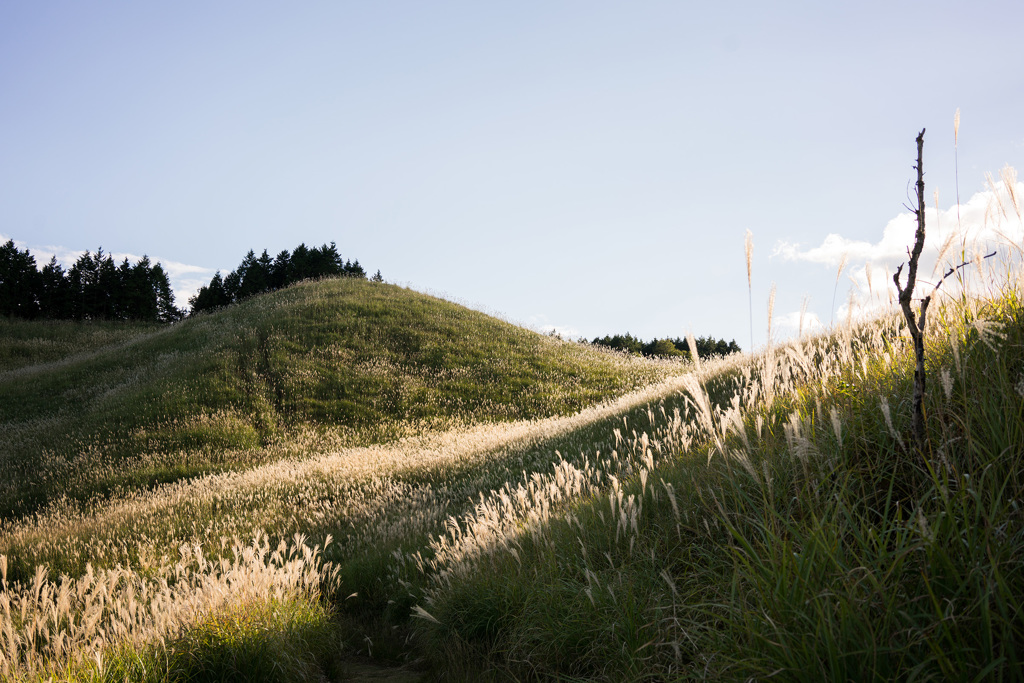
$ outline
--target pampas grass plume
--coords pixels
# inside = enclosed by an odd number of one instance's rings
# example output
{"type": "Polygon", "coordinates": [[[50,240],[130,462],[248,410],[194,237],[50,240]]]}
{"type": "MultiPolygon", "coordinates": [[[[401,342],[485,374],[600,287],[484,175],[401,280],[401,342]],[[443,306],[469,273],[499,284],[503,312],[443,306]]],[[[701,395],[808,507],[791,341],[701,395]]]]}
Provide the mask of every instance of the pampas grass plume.
{"type": "Polygon", "coordinates": [[[700,361],[695,340],[692,332],[688,332],[686,337],[692,360],[697,368],[700,369],[700,361]]]}
{"type": "Polygon", "coordinates": [[[1022,220],[1022,213],[1021,204],[1017,195],[1016,189],[1017,181],[1017,172],[1013,167],[1008,164],[999,172],[1012,206],[1019,220],[1022,220]]]}
{"type": "Polygon", "coordinates": [[[752,232],[748,229],[745,236],[745,250],[746,264],[748,279],[748,287],[752,287],[752,251],[753,247],[752,238],[752,232]]]}
{"type": "Polygon", "coordinates": [[[748,300],[750,323],[751,350],[753,350],[753,323],[752,300],[752,251],[753,247],[751,230],[747,229],[745,236],[745,251],[748,280],[748,300]]]}

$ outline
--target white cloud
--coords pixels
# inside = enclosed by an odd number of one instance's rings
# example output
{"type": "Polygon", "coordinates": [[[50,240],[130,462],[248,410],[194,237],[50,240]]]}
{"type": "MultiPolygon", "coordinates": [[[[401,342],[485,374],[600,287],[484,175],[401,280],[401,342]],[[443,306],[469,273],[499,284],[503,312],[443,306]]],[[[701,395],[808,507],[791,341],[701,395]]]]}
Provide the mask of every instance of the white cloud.
{"type": "MultiPolygon", "coordinates": [[[[189,299],[196,294],[201,287],[207,285],[214,274],[214,269],[171,261],[156,259],[150,259],[154,262],[159,261],[168,276],[175,295],[175,300],[178,307],[183,307],[187,305],[189,299]]],[[[129,256],[129,260],[135,262],[138,258],[129,256]]]]}
{"type": "Polygon", "coordinates": [[[782,331],[797,334],[802,330],[804,332],[810,332],[818,330],[823,327],[818,315],[812,311],[807,311],[802,314],[801,311],[792,311],[792,312],[776,316],[773,321],[773,325],[782,331]]]}
{"type": "Polygon", "coordinates": [[[544,334],[555,334],[565,339],[575,340],[580,338],[581,334],[578,329],[571,327],[553,324],[549,322],[546,316],[542,314],[531,315],[528,321],[528,326],[544,334]]]}
{"type": "MultiPolygon", "coordinates": [[[[1015,210],[1012,194],[1016,196],[1019,206],[1024,197],[1024,183],[1000,181],[991,182],[988,190],[977,193],[959,207],[959,217],[956,205],[944,210],[938,210],[934,207],[926,207],[926,251],[933,260],[946,240],[951,237],[960,245],[961,235],[967,245],[984,247],[988,244],[1011,241],[1019,244],[1024,234],[1024,222],[1015,210]]],[[[852,264],[868,262],[878,265],[889,263],[901,263],[908,260],[907,251],[913,243],[916,226],[915,214],[905,211],[889,221],[884,228],[880,240],[874,243],[849,239],[837,234],[829,234],[820,246],[805,249],[798,243],[780,242],[771,254],[789,260],[838,266],[845,257],[852,264]]]]}
{"type": "MultiPolygon", "coordinates": [[[[932,207],[926,208],[926,241],[918,272],[918,283],[922,285],[937,284],[944,272],[961,263],[995,251],[1004,254],[1011,249],[1020,249],[1024,243],[1024,183],[1016,182],[1016,173],[1007,166],[1000,175],[1000,181],[989,178],[988,189],[977,193],[959,207],[955,205],[943,210],[932,207]]],[[[861,317],[888,307],[896,295],[893,275],[898,267],[909,260],[908,250],[914,242],[916,219],[914,213],[904,212],[890,220],[883,229],[879,240],[875,243],[849,239],[837,234],[829,234],[819,246],[807,248],[795,243],[780,242],[771,255],[790,261],[817,263],[837,268],[846,261],[843,274],[853,286],[853,317],[861,317]]],[[[850,299],[835,311],[836,322],[845,321],[850,313],[850,299]]],[[[905,270],[900,281],[907,282],[905,270]]]]}

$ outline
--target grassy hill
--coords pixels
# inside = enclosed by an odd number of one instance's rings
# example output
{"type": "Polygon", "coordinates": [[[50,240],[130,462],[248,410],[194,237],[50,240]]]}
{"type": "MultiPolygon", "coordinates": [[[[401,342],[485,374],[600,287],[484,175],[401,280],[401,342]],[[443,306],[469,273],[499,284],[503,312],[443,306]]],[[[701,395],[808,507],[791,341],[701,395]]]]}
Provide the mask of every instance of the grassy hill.
{"type": "Polygon", "coordinates": [[[650,382],[665,373],[668,366],[617,356],[540,335],[455,304],[395,286],[345,278],[298,285],[168,327],[95,323],[0,321],[0,421],[5,435],[0,451],[0,514],[10,516],[31,512],[60,494],[79,500],[220,471],[243,468],[309,452],[388,440],[440,427],[567,414],[650,382]]]}
{"type": "MultiPolygon", "coordinates": [[[[79,505],[52,505],[39,515],[5,522],[0,531],[6,613],[0,627],[0,673],[17,679],[128,680],[345,680],[377,661],[374,675],[446,680],[1004,680],[1021,680],[1024,661],[1024,296],[1017,278],[988,282],[991,298],[952,297],[931,308],[927,340],[927,448],[918,451],[909,436],[913,353],[899,317],[892,315],[748,355],[712,360],[604,404],[558,415],[582,389],[550,389],[546,412],[529,403],[495,412],[459,413],[439,396],[437,416],[395,412],[397,424],[420,419],[439,428],[369,445],[387,429],[321,434],[319,422],[308,444],[347,444],[293,458],[268,456],[262,464],[126,491],[79,505]]],[[[284,453],[273,441],[302,423],[264,392],[274,430],[263,450],[284,453]]],[[[260,310],[287,310],[301,289],[233,311],[257,331],[260,310]]],[[[565,347],[581,373],[615,373],[613,360],[565,347]]],[[[115,341],[125,349],[189,330],[184,327],[115,341]]],[[[230,349],[260,348],[260,334],[232,332],[230,349]]],[[[192,335],[224,320],[196,320],[192,335]]],[[[557,342],[528,335],[541,350],[557,342]]],[[[94,363],[102,349],[73,361],[94,363]]]]}

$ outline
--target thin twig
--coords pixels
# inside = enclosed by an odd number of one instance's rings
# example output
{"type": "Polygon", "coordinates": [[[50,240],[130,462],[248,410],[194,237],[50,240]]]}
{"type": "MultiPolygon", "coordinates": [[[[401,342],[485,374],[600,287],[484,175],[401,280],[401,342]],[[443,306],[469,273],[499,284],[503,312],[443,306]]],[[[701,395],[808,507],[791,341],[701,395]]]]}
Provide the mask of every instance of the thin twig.
{"type": "MultiPolygon", "coordinates": [[[[944,281],[958,270],[975,262],[973,261],[966,261],[950,269],[937,283],[931,294],[928,295],[929,298],[940,288],[944,281]]],[[[994,251],[982,257],[983,260],[996,256],[997,251],[994,251]]]]}

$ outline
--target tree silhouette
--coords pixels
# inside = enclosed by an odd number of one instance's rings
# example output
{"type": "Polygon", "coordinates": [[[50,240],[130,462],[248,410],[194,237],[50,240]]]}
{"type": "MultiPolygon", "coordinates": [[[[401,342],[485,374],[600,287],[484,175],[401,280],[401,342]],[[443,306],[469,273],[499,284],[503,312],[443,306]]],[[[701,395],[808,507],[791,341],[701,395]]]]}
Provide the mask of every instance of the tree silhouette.
{"type": "Polygon", "coordinates": [[[10,240],[0,247],[0,314],[25,318],[34,318],[40,314],[40,297],[42,282],[36,267],[35,259],[26,248],[23,253],[15,246],[13,240],[10,240]]]}
{"type": "Polygon", "coordinates": [[[41,284],[40,301],[41,314],[45,317],[56,319],[67,319],[73,316],[72,298],[70,284],[67,279],[65,271],[53,255],[50,260],[40,273],[41,284]]]}
{"type": "Polygon", "coordinates": [[[142,320],[156,322],[172,322],[181,318],[183,314],[176,306],[168,277],[159,264],[153,265],[146,256],[133,265],[125,258],[119,266],[100,248],[94,253],[86,251],[66,272],[54,255],[41,271],[36,269],[35,260],[28,251],[22,252],[9,241],[0,248],[0,314],[29,318],[40,316],[53,319],[97,320],[142,320]]]}

